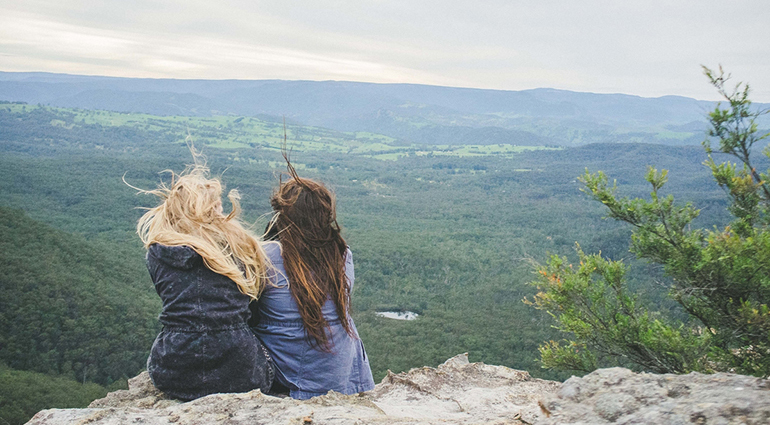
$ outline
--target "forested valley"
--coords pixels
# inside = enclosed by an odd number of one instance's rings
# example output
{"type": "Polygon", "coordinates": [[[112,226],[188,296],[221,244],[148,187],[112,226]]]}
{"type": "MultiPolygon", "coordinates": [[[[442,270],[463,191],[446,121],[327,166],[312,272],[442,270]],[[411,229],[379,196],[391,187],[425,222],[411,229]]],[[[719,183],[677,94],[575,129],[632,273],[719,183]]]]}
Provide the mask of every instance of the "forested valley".
{"type": "MultiPolygon", "coordinates": [[[[378,382],[390,370],[397,372],[420,366],[435,366],[457,353],[468,352],[471,360],[523,369],[538,377],[563,380],[568,375],[539,368],[537,346],[556,337],[551,317],[521,302],[535,291],[530,285],[536,265],[553,253],[575,259],[576,241],[586,251],[634,263],[630,284],[663,312],[685,316],[666,296],[660,269],[633,260],[628,251],[630,228],[602,219],[603,209],[580,192],[577,177],[587,170],[605,170],[627,196],[645,196],[650,191],[644,177],[646,164],[670,170],[668,191],[700,208],[699,226],[722,226],[729,221],[724,194],[712,181],[702,146],[668,146],[648,144],[593,144],[577,147],[518,146],[516,142],[491,145],[409,145],[384,135],[340,131],[290,124],[286,129],[292,159],[301,175],[326,182],[337,195],[339,220],[353,252],[356,272],[352,312],[378,382]],[[420,315],[415,321],[400,321],[376,316],[379,311],[411,311],[420,315]]],[[[82,406],[140,372],[157,331],[160,303],[144,266],[144,251],[134,232],[136,221],[155,200],[126,185],[150,189],[169,176],[162,170],[182,171],[191,158],[186,141],[203,151],[214,174],[241,193],[245,218],[260,232],[270,213],[268,198],[284,168],[279,149],[285,127],[277,119],[231,116],[201,117],[159,116],[59,108],[8,102],[0,104],[0,369],[0,410],[6,423],[18,423],[45,407],[82,406]]]]}

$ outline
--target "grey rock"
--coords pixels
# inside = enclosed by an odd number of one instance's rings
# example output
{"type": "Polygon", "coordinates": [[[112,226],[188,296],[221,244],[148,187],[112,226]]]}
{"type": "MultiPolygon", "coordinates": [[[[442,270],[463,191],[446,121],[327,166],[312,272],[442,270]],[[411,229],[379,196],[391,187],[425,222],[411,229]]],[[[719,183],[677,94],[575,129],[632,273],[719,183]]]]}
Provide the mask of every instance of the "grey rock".
{"type": "Polygon", "coordinates": [[[567,380],[558,391],[548,394],[541,400],[548,417],[538,422],[543,425],[568,424],[659,424],[663,425],[686,424],[770,424],[770,382],[766,379],[723,373],[708,375],[693,373],[685,375],[635,373],[623,368],[600,369],[581,378],[573,377],[567,380]]]}
{"type": "Polygon", "coordinates": [[[610,422],[616,421],[619,417],[630,414],[639,409],[640,405],[636,398],[630,395],[622,393],[618,394],[610,393],[602,393],[594,399],[594,411],[601,417],[610,422]]]}
{"type": "Polygon", "coordinates": [[[545,425],[568,424],[663,424],[667,425],[716,424],[770,424],[770,380],[724,373],[715,374],[661,375],[632,372],[622,368],[600,369],[581,378],[573,377],[563,383],[534,379],[527,372],[479,363],[469,363],[467,354],[461,354],[435,368],[425,367],[398,374],[390,373],[370,392],[357,395],[344,395],[334,392],[305,401],[269,396],[257,391],[235,394],[215,394],[185,403],[170,399],[153,387],[146,372],[129,381],[129,389],[108,394],[105,398],[95,401],[86,409],[51,409],[40,412],[28,422],[35,425],[140,423],[149,425],[160,424],[445,424],[532,424],[545,425]]]}
{"type": "Polygon", "coordinates": [[[104,398],[93,401],[88,407],[91,408],[123,408],[127,407],[148,408],[162,408],[181,403],[180,401],[167,398],[164,394],[155,387],[150,379],[148,372],[146,371],[128,381],[129,389],[116,391],[110,393],[104,398]]]}
{"type": "Polygon", "coordinates": [[[479,363],[469,363],[467,353],[454,357],[436,368],[425,367],[398,374],[390,373],[370,392],[357,395],[344,395],[334,392],[305,401],[263,395],[259,390],[237,394],[215,394],[185,403],[169,399],[153,387],[146,372],[129,381],[129,389],[108,394],[105,398],[95,401],[86,409],[52,409],[39,412],[27,424],[121,424],[125,423],[160,424],[266,424],[279,423],[308,425],[313,423],[328,424],[367,424],[371,423],[404,424],[531,424],[545,417],[538,405],[538,400],[545,394],[556,390],[560,383],[532,378],[527,372],[479,363]]]}

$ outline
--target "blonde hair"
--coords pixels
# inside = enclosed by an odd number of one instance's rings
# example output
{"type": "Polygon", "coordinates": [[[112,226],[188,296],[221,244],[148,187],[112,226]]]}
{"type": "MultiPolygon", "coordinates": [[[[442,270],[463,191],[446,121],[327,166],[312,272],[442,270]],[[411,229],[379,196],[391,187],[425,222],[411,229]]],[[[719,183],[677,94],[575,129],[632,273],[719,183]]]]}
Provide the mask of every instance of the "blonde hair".
{"type": "Polygon", "coordinates": [[[171,171],[172,180],[169,187],[162,183],[158,189],[149,191],[140,190],[140,192],[155,195],[162,199],[162,204],[148,210],[140,219],[137,225],[137,232],[146,248],[155,243],[170,246],[190,246],[202,257],[205,265],[214,272],[226,276],[235,282],[242,293],[254,299],[259,297],[264,284],[266,258],[265,253],[256,236],[244,227],[238,217],[240,213],[239,195],[236,190],[230,190],[228,198],[232,204],[232,210],[226,217],[222,212],[221,199],[223,188],[219,180],[208,177],[208,168],[204,165],[197,164],[189,167],[182,174],[178,175],[171,171]]]}

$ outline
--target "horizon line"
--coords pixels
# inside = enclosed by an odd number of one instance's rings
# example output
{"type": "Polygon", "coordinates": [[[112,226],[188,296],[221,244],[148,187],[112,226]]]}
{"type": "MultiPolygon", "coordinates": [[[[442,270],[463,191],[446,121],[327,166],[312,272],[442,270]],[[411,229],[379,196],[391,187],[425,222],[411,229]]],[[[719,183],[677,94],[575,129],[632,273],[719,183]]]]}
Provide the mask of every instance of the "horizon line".
{"type": "MultiPolygon", "coordinates": [[[[603,92],[581,91],[551,87],[536,87],[520,90],[458,86],[404,82],[380,82],[349,80],[339,80],[331,79],[323,80],[301,79],[263,78],[252,79],[234,78],[213,79],[209,78],[181,78],[159,77],[135,77],[89,74],[76,74],[64,72],[38,71],[8,71],[0,70],[0,74],[42,74],[72,77],[91,78],[135,80],[170,81],[229,82],[252,82],[269,81],[326,83],[330,82],[379,85],[386,86],[417,86],[464,90],[507,92],[514,93],[541,90],[550,90],[569,93],[588,94],[614,96],[625,96],[646,99],[679,98],[694,100],[700,102],[718,102],[726,100],[712,100],[702,99],[676,94],[668,94],[654,97],[618,92],[603,92]]],[[[770,102],[751,102],[759,104],[770,102]]],[[[0,81],[14,81],[12,80],[1,80],[0,81]]]]}

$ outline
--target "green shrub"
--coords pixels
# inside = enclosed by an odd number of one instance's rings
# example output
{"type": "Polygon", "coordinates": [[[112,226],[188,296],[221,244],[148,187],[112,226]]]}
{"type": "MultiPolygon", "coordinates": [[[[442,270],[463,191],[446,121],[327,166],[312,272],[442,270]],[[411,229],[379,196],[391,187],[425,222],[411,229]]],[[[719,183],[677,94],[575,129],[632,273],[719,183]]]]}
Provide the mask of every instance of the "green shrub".
{"type": "MultiPolygon", "coordinates": [[[[646,179],[653,187],[649,200],[620,198],[604,173],[587,173],[581,178],[587,194],[607,207],[609,217],[632,225],[631,251],[636,257],[661,266],[666,276],[669,294],[689,316],[689,321],[666,317],[640,304],[637,297],[630,293],[625,281],[626,267],[622,262],[585,254],[578,248],[580,267],[573,267],[565,258],[553,256],[546,265],[539,267],[539,277],[532,283],[541,291],[528,303],[551,314],[557,321],[557,328],[573,338],[562,342],[550,341],[540,347],[543,367],[587,371],[595,369],[598,364],[627,364],[656,373],[722,370],[761,376],[770,376],[770,214],[770,191],[767,174],[758,172],[750,160],[754,146],[770,134],[759,135],[756,119],[764,112],[751,108],[748,85],[739,83],[731,92],[725,86],[728,79],[721,68],[716,72],[704,67],[705,74],[728,103],[727,109],[719,105],[708,115],[711,126],[708,135],[719,140],[718,152],[736,157],[740,163],[715,163],[710,141],[703,142],[709,157],[706,162],[719,186],[728,193],[733,221],[723,229],[698,229],[691,225],[700,212],[691,205],[677,206],[672,195],[664,196],[659,192],[667,181],[667,171],[648,168],[646,179]]],[[[770,157],[770,148],[765,148],[764,154],[770,157]]]]}

